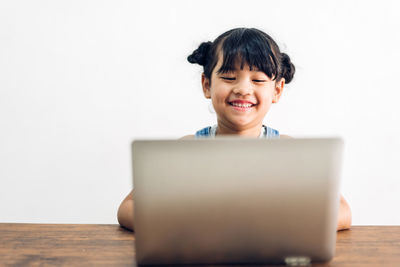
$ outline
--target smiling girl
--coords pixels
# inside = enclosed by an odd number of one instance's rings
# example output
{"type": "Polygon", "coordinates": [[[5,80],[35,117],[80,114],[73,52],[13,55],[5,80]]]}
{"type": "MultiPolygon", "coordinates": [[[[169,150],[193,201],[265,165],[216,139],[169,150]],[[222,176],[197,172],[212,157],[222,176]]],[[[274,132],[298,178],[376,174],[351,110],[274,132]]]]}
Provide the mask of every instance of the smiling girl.
{"type": "MultiPolygon", "coordinates": [[[[236,28],[224,33],[212,42],[203,42],[188,58],[189,62],[203,66],[202,85],[204,96],[211,101],[217,116],[217,124],[203,128],[192,135],[186,136],[182,139],[203,138],[210,138],[225,135],[235,135],[247,137],[270,138],[292,138],[286,135],[282,135],[276,130],[263,124],[264,119],[272,104],[277,103],[281,96],[285,85],[291,81],[295,72],[295,68],[287,54],[281,52],[274,40],[267,34],[257,29],[251,28],[236,28]]],[[[133,230],[133,190],[122,202],[118,211],[118,220],[121,226],[133,230]]],[[[340,201],[337,230],[349,229],[351,225],[351,210],[342,195],[340,201]]]]}

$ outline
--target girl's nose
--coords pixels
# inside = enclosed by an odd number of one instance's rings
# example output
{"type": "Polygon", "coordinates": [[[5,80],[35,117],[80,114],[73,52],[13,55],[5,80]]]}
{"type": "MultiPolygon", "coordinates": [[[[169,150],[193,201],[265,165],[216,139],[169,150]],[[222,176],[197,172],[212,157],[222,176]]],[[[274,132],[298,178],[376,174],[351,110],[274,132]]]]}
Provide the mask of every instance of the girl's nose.
{"type": "Polygon", "coordinates": [[[247,81],[240,81],[242,82],[238,82],[233,89],[233,93],[243,95],[251,94],[253,91],[253,86],[251,82],[247,81]]]}

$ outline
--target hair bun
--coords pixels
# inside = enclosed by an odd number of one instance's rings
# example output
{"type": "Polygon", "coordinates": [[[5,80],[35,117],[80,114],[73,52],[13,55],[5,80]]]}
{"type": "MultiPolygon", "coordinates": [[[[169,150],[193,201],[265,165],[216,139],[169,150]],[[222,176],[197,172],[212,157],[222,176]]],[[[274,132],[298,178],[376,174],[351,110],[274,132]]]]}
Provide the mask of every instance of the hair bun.
{"type": "Polygon", "coordinates": [[[290,58],[287,54],[283,53],[281,53],[282,59],[281,57],[282,71],[282,76],[285,80],[285,83],[288,84],[293,78],[295,71],[295,67],[290,58]]]}
{"type": "Polygon", "coordinates": [[[195,50],[194,50],[192,54],[187,57],[187,60],[191,63],[198,64],[204,66],[206,65],[210,48],[212,44],[212,42],[208,41],[210,42],[205,42],[201,43],[199,47],[195,50]]]}

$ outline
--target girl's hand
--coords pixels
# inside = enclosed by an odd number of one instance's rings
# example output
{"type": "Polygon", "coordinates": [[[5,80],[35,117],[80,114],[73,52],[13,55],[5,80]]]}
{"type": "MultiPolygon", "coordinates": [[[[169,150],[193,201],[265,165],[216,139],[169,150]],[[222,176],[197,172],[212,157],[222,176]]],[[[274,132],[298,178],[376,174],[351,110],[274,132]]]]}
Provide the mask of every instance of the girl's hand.
{"type": "Polygon", "coordinates": [[[347,202],[341,194],[340,200],[339,213],[337,227],[337,231],[343,230],[350,229],[352,221],[352,217],[351,210],[347,202]]]}
{"type": "Polygon", "coordinates": [[[134,216],[133,212],[134,214],[133,208],[134,210],[134,204],[133,197],[134,191],[132,190],[126,197],[122,202],[118,210],[118,214],[117,215],[119,224],[123,227],[128,229],[132,231],[134,230],[134,222],[133,224],[134,216]]]}

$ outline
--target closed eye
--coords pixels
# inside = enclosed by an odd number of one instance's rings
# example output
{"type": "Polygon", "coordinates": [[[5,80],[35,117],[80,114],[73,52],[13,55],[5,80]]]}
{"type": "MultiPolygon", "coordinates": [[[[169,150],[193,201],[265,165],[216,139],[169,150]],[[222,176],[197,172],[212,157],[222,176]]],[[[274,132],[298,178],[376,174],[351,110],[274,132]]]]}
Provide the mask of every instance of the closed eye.
{"type": "Polygon", "coordinates": [[[266,82],[266,80],[252,80],[255,82],[266,82]]]}
{"type": "Polygon", "coordinates": [[[235,78],[229,77],[221,77],[222,79],[231,81],[235,80],[235,78]]]}

